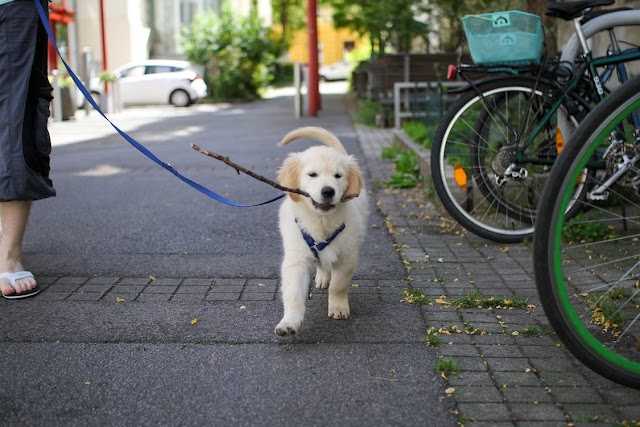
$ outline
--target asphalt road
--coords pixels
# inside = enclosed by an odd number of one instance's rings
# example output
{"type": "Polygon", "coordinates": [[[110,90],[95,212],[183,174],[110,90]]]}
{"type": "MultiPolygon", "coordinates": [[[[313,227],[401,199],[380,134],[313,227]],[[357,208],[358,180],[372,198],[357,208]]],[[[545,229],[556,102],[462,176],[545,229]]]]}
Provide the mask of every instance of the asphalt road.
{"type": "MultiPolygon", "coordinates": [[[[434,371],[435,353],[419,342],[426,328],[421,310],[400,301],[405,269],[372,196],[372,226],[364,245],[355,280],[364,286],[352,295],[352,318],[339,322],[326,317],[326,293],[320,292],[310,301],[302,333],[292,339],[279,339],[272,331],[282,313],[278,295],[257,302],[243,295],[227,301],[160,301],[118,302],[107,296],[94,301],[59,297],[75,281],[112,278],[211,279],[246,287],[252,279],[276,286],[282,250],[277,225],[277,204],[254,208],[230,208],[201,195],[149,161],[117,136],[93,138],[90,131],[85,142],[55,147],[52,168],[57,197],[35,203],[25,245],[25,262],[40,278],[54,278],[51,287],[30,301],[0,301],[0,426],[237,425],[455,425],[440,379],[434,371]],[[368,285],[372,292],[360,292],[368,285]]],[[[189,148],[192,142],[226,156],[257,173],[273,178],[286,153],[303,149],[310,143],[298,141],[283,149],[275,144],[295,126],[316,125],[330,127],[357,158],[364,156],[341,96],[325,96],[320,118],[293,119],[291,97],[223,107],[200,106],[172,114],[164,109],[160,120],[135,128],[131,134],[164,160],[189,177],[234,200],[245,203],[262,202],[279,192],[189,148]]]]}

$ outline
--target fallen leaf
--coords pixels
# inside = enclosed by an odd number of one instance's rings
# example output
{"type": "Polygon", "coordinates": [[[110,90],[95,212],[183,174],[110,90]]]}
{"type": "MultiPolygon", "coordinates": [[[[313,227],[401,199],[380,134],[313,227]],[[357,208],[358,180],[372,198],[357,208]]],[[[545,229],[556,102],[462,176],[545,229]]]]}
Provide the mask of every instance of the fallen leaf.
{"type": "Polygon", "coordinates": [[[192,319],[190,323],[192,324],[190,325],[195,325],[197,324],[199,320],[198,318],[193,318],[195,319],[192,319]]]}
{"type": "Polygon", "coordinates": [[[246,310],[246,306],[243,305],[242,307],[241,305],[239,309],[242,310],[246,310]]]}
{"type": "Polygon", "coordinates": [[[125,302],[125,299],[121,297],[117,297],[116,300],[116,302],[121,303],[121,302],[125,302]]]}
{"type": "Polygon", "coordinates": [[[454,394],[455,393],[455,389],[454,387],[450,387],[445,390],[445,393],[450,396],[454,394]]]}
{"type": "Polygon", "coordinates": [[[155,281],[156,279],[156,277],[152,275],[150,275],[149,278],[151,281],[155,281]]]}

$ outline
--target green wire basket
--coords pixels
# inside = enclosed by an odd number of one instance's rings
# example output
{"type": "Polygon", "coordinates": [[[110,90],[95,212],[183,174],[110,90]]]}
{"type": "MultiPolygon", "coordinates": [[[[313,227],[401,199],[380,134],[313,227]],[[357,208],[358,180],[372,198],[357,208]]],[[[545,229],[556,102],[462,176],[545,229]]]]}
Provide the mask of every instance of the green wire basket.
{"type": "Polygon", "coordinates": [[[497,65],[501,64],[514,65],[525,65],[536,64],[540,63],[544,36],[541,19],[539,16],[519,11],[505,11],[476,15],[466,15],[462,20],[464,31],[469,44],[469,48],[473,61],[479,65],[497,65]]]}

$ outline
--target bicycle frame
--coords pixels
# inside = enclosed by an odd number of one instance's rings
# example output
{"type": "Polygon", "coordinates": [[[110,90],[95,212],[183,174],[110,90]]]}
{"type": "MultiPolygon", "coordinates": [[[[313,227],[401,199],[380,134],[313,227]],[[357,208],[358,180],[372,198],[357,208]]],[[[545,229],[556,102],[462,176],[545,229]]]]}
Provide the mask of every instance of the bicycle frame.
{"type": "MultiPolygon", "coordinates": [[[[558,110],[565,100],[569,98],[571,93],[577,86],[585,75],[589,74],[591,82],[596,90],[601,101],[605,95],[603,87],[611,78],[613,74],[613,69],[617,70],[620,79],[629,79],[624,63],[640,59],[640,48],[633,48],[622,51],[614,52],[609,55],[593,58],[591,50],[584,55],[584,61],[577,69],[572,80],[564,87],[556,81],[547,81],[560,89],[562,95],[552,106],[537,126],[526,138],[523,142],[517,143],[523,148],[516,153],[515,163],[543,165],[552,165],[554,160],[540,159],[533,159],[522,157],[522,153],[529,147],[558,110]],[[598,67],[608,67],[601,76],[597,72],[598,67]]],[[[477,87],[465,74],[464,68],[473,72],[484,71],[494,72],[499,71],[519,74],[521,70],[516,67],[485,68],[473,67],[461,67],[459,74],[469,83],[469,87],[477,91],[484,101],[484,97],[477,87]]],[[[496,112],[492,106],[486,103],[484,107],[496,112]]],[[[539,74],[535,77],[536,83],[541,79],[541,69],[539,74]]],[[[511,129],[514,135],[521,135],[522,132],[511,129]]],[[[508,126],[503,117],[499,118],[508,126]]],[[[522,122],[527,123],[526,117],[522,122]]],[[[534,102],[532,97],[530,102],[534,102]]]]}

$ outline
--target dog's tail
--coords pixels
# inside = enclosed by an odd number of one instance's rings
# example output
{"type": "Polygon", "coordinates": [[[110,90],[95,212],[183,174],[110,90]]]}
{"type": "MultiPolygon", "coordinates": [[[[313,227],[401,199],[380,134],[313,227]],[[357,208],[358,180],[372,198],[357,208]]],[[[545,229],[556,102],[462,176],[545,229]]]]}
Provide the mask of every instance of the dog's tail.
{"type": "Polygon", "coordinates": [[[288,133],[279,144],[279,146],[283,146],[294,140],[305,138],[314,139],[344,154],[348,154],[340,140],[330,131],[324,128],[318,127],[310,126],[308,127],[300,127],[288,133]]]}

